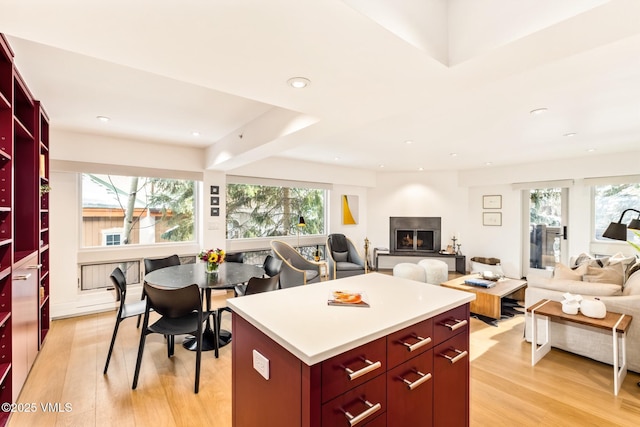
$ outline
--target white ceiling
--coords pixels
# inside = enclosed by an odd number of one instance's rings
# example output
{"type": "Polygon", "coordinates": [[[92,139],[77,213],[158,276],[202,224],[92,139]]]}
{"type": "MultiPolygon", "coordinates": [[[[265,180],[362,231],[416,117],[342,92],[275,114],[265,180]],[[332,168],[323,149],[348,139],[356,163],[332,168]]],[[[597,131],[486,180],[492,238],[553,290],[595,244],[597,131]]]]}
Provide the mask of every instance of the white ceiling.
{"type": "Polygon", "coordinates": [[[271,156],[276,156],[374,170],[403,171],[483,168],[486,162],[501,165],[638,150],[640,139],[640,0],[409,0],[115,0],[107,1],[69,0],[5,0],[0,3],[0,32],[6,34],[15,53],[17,66],[36,98],[44,104],[54,129],[154,141],[158,143],[205,147],[228,153],[209,168],[229,169],[271,156]],[[304,76],[312,82],[308,88],[296,91],[285,83],[293,76],[304,76]],[[545,106],[548,112],[534,117],[528,111],[545,106]],[[95,120],[98,115],[111,117],[109,124],[95,120]]]}

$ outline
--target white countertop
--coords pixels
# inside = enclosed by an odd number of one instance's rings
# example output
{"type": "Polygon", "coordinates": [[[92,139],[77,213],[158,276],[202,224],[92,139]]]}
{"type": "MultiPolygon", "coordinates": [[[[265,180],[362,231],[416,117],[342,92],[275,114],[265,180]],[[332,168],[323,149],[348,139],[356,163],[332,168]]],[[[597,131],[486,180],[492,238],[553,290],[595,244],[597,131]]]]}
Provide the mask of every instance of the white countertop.
{"type": "Polygon", "coordinates": [[[228,299],[227,303],[235,312],[301,360],[310,366],[381,337],[476,299],[474,294],[377,273],[371,273],[254,295],[228,299]],[[370,307],[328,306],[327,301],[334,290],[363,292],[370,307]]]}

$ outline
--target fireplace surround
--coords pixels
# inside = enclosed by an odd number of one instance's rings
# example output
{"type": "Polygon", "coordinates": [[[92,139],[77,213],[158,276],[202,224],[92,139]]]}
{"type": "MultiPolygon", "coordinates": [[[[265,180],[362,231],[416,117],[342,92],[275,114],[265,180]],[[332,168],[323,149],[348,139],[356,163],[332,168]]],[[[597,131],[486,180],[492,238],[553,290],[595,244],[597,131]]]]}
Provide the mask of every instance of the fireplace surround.
{"type": "Polygon", "coordinates": [[[441,217],[390,217],[390,225],[389,229],[390,237],[390,243],[389,248],[391,254],[414,255],[438,253],[441,247],[441,217]]]}

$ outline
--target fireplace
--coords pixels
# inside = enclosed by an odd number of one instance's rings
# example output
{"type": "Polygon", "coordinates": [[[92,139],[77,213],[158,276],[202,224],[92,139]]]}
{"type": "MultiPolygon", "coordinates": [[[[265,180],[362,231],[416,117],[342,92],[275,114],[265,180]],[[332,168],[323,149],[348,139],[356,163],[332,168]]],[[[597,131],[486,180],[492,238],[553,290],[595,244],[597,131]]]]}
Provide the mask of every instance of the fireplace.
{"type": "Polygon", "coordinates": [[[427,253],[440,252],[441,238],[441,217],[390,217],[390,252],[394,253],[412,255],[427,253]]]}

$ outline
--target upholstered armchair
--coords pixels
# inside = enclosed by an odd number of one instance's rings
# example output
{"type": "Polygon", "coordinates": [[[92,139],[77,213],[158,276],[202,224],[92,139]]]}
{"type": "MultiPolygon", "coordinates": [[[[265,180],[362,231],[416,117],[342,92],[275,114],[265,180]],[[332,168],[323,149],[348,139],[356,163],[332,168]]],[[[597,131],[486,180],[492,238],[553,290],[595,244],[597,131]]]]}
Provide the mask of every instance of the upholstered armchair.
{"type": "Polygon", "coordinates": [[[323,264],[305,259],[295,248],[285,242],[274,240],[271,244],[272,251],[276,257],[283,261],[280,272],[280,287],[285,288],[308,284],[315,282],[319,282],[321,278],[321,273],[320,269],[323,264]]]}
{"type": "Polygon", "coordinates": [[[326,245],[327,249],[327,260],[330,278],[334,279],[366,273],[366,264],[364,258],[360,254],[351,240],[342,234],[330,234],[327,239],[326,245]]]}

